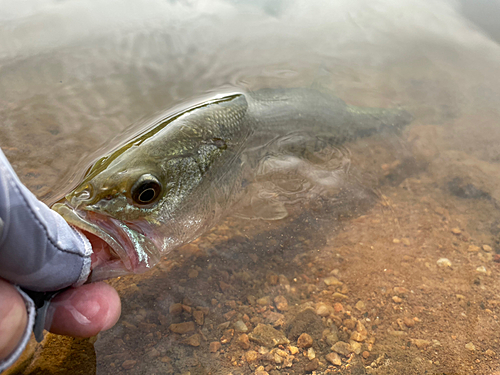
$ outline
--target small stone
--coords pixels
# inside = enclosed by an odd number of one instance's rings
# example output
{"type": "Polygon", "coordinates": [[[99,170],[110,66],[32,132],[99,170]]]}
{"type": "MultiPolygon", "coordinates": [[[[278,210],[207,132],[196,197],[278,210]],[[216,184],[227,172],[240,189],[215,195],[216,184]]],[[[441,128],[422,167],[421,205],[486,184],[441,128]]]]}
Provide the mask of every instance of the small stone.
{"type": "Polygon", "coordinates": [[[250,348],[250,343],[249,338],[247,334],[241,334],[238,338],[238,342],[241,347],[246,350],[250,348]]]}
{"type": "Polygon", "coordinates": [[[299,337],[297,341],[297,346],[301,348],[307,348],[311,347],[313,343],[313,339],[312,338],[309,334],[305,333],[302,333],[299,337]]]}
{"type": "Polygon", "coordinates": [[[217,341],[216,341],[209,343],[209,351],[212,353],[214,353],[218,351],[221,347],[221,343],[217,341]]]}
{"type": "Polygon", "coordinates": [[[450,260],[446,258],[441,258],[437,260],[437,263],[438,267],[445,268],[450,267],[451,269],[452,265],[452,264],[450,260]]]}
{"type": "Polygon", "coordinates": [[[299,351],[299,349],[295,346],[288,346],[288,349],[292,355],[294,355],[298,353],[299,351]]]}
{"type": "Polygon", "coordinates": [[[342,355],[347,356],[350,354],[349,345],[348,343],[341,341],[339,341],[332,346],[331,350],[342,355]]]}
{"type": "Polygon", "coordinates": [[[313,360],[309,362],[305,365],[304,370],[306,373],[310,373],[314,371],[319,367],[319,363],[318,359],[313,359],[313,360]]]}
{"type": "Polygon", "coordinates": [[[496,353],[493,350],[489,349],[485,351],[485,355],[491,357],[496,357],[496,353]]]}
{"type": "Polygon", "coordinates": [[[193,279],[197,277],[199,273],[196,269],[191,269],[190,271],[189,269],[188,276],[189,278],[193,279]]]}
{"type": "Polygon", "coordinates": [[[451,228],[451,232],[456,235],[457,235],[461,234],[461,230],[457,227],[452,229],[451,228]]]}
{"type": "Polygon", "coordinates": [[[181,314],[183,310],[182,305],[181,303],[174,303],[176,304],[172,304],[169,309],[169,313],[172,315],[179,315],[181,314]]]}
{"type": "Polygon", "coordinates": [[[288,302],[284,296],[277,296],[274,300],[276,307],[279,311],[287,311],[288,309],[288,302]]]}
{"type": "Polygon", "coordinates": [[[339,281],[336,277],[332,276],[328,276],[330,277],[327,277],[323,280],[324,282],[327,286],[338,286],[343,285],[343,282],[339,281]]]}
{"type": "Polygon", "coordinates": [[[136,360],[125,360],[122,364],[122,368],[128,370],[133,368],[137,362],[136,360]]]}
{"type": "Polygon", "coordinates": [[[314,350],[311,346],[309,349],[308,347],[307,354],[307,358],[310,360],[312,360],[316,358],[316,355],[314,350]]]}
{"type": "Polygon", "coordinates": [[[332,297],[335,299],[340,300],[344,300],[348,298],[346,295],[338,292],[336,292],[332,294],[332,297]]]}
{"type": "Polygon", "coordinates": [[[171,362],[171,358],[167,356],[164,356],[160,358],[160,361],[163,363],[169,363],[171,362]]]}
{"type": "Polygon", "coordinates": [[[370,356],[370,353],[367,351],[363,351],[362,356],[365,360],[366,359],[370,356]]]}
{"type": "Polygon", "coordinates": [[[237,332],[244,333],[248,332],[248,328],[244,322],[241,320],[239,320],[234,323],[234,327],[237,332]]]}
{"type": "Polygon", "coordinates": [[[245,353],[245,359],[250,363],[256,361],[258,357],[258,353],[257,352],[253,350],[250,350],[245,353]]]}
{"type": "Polygon", "coordinates": [[[231,320],[237,313],[235,310],[231,310],[229,311],[222,316],[227,320],[231,320]]]}
{"type": "Polygon", "coordinates": [[[220,340],[220,341],[222,344],[226,344],[230,342],[231,341],[234,334],[234,330],[232,329],[229,329],[225,330],[223,335],[220,340]]]}
{"type": "Polygon", "coordinates": [[[231,287],[231,285],[227,283],[223,282],[225,281],[220,281],[219,284],[221,291],[224,292],[230,289],[231,287]]]}
{"type": "Polygon", "coordinates": [[[196,347],[200,346],[200,336],[199,334],[195,334],[191,336],[182,341],[184,343],[191,346],[196,347]]]}
{"type": "Polygon", "coordinates": [[[410,244],[411,244],[409,239],[408,238],[404,238],[400,241],[406,246],[410,246],[410,244]]]}
{"type": "Polygon", "coordinates": [[[469,245],[468,250],[467,248],[468,252],[478,252],[480,249],[480,247],[475,245],[469,245]]]}
{"type": "Polygon", "coordinates": [[[265,297],[260,298],[256,301],[258,305],[265,306],[270,305],[271,303],[271,298],[269,296],[265,296],[265,297]]]}
{"type": "Polygon", "coordinates": [[[192,307],[187,305],[182,304],[182,306],[183,310],[189,314],[193,313],[192,312],[192,307]]]}
{"type": "Polygon", "coordinates": [[[355,306],[356,309],[361,312],[365,311],[366,308],[364,302],[360,300],[360,301],[357,302],[355,306]]]}
{"type": "Polygon", "coordinates": [[[325,357],[327,361],[336,366],[340,366],[342,363],[340,356],[336,353],[334,352],[332,352],[328,354],[325,357]]]}
{"type": "Polygon", "coordinates": [[[424,350],[432,343],[430,341],[422,339],[415,339],[411,341],[418,347],[416,348],[424,350]]]}
{"type": "Polygon", "coordinates": [[[491,252],[493,250],[491,246],[485,244],[485,245],[482,246],[483,250],[486,252],[491,252]]]}
{"type": "Polygon", "coordinates": [[[343,311],[344,309],[342,304],[338,302],[333,305],[334,311],[338,313],[343,311]]]}
{"type": "Polygon", "coordinates": [[[476,272],[484,274],[487,274],[487,271],[485,267],[484,266],[480,266],[476,268],[476,272]]]}
{"type": "Polygon", "coordinates": [[[401,241],[399,239],[395,238],[393,240],[394,245],[395,244],[399,244],[401,241]]]}
{"type": "Polygon", "coordinates": [[[343,324],[347,329],[352,330],[356,327],[356,320],[352,319],[344,319],[343,324]]]}
{"type": "Polygon", "coordinates": [[[194,322],[190,321],[191,322],[185,322],[176,324],[172,324],[168,327],[172,332],[180,334],[184,334],[195,330],[195,326],[194,322]]]}
{"type": "Polygon", "coordinates": [[[368,335],[357,332],[352,332],[350,339],[359,342],[364,342],[362,341],[366,340],[367,336],[368,335]]]}
{"type": "Polygon", "coordinates": [[[398,304],[403,302],[403,301],[400,297],[396,296],[393,296],[392,299],[395,303],[399,303],[398,304]]]}
{"type": "Polygon", "coordinates": [[[195,310],[193,313],[193,317],[196,323],[197,324],[201,326],[204,324],[204,314],[203,312],[199,310],[195,310]]]}
{"type": "Polygon", "coordinates": [[[328,306],[324,304],[320,304],[317,308],[316,310],[316,314],[320,316],[325,317],[329,315],[330,315],[331,308],[328,306]]]}
{"type": "Polygon", "coordinates": [[[471,342],[470,342],[466,344],[465,347],[467,349],[471,351],[475,351],[475,345],[471,342]]]}
{"type": "Polygon", "coordinates": [[[404,317],[403,320],[404,324],[408,327],[410,328],[414,326],[415,325],[415,321],[412,319],[408,317],[404,317]]]}
{"type": "Polygon", "coordinates": [[[349,351],[354,353],[358,355],[361,353],[362,345],[360,342],[355,341],[351,340],[349,344],[349,351]]]}
{"type": "Polygon", "coordinates": [[[409,290],[403,287],[394,287],[393,290],[397,295],[403,296],[408,294],[409,290]]]}
{"type": "Polygon", "coordinates": [[[249,335],[250,340],[255,342],[260,345],[267,347],[273,347],[279,345],[284,345],[289,344],[289,340],[285,337],[283,333],[279,331],[268,325],[263,324],[259,323],[249,335]]]}

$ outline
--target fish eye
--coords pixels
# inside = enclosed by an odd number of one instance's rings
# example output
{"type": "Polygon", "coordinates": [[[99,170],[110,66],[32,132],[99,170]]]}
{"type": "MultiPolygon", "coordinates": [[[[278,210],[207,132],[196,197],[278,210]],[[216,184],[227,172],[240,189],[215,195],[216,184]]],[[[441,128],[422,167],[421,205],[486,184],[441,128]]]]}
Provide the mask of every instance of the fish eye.
{"type": "Polygon", "coordinates": [[[155,201],[159,196],[161,192],[162,188],[160,183],[156,177],[149,174],[143,175],[136,181],[131,190],[131,196],[134,202],[139,205],[146,205],[151,203],[155,201]]]}

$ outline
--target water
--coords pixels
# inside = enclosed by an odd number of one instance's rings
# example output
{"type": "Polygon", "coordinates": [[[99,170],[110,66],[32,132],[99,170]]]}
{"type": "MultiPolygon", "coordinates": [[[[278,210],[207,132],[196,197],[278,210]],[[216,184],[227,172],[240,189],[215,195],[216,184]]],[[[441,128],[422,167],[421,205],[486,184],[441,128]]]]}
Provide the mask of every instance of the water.
{"type": "Polygon", "coordinates": [[[0,17],[0,145],[25,184],[43,200],[51,204],[76,185],[91,162],[158,119],[217,94],[268,87],[319,87],[328,89],[350,104],[377,107],[403,107],[412,112],[416,120],[402,132],[366,138],[348,144],[351,175],[376,196],[372,199],[351,195],[334,200],[310,199],[282,220],[268,221],[230,217],[197,241],[172,254],[150,273],[111,281],[123,296],[123,316],[115,328],[101,334],[93,346],[89,342],[48,336],[42,347],[37,347],[24,373],[59,370],[63,373],[200,374],[301,374],[316,367],[317,373],[418,374],[426,373],[493,374],[500,370],[498,331],[499,271],[495,252],[500,252],[500,202],[499,49],[494,29],[472,4],[449,1],[309,1],[120,2],[107,1],[91,4],[69,1],[3,2],[0,17]],[[255,339],[258,323],[274,326],[297,347],[297,336],[306,331],[313,339],[314,360],[309,349],[277,348],[262,349],[256,341],[246,342],[240,320],[255,339]],[[349,357],[340,354],[341,367],[328,362],[335,334],[342,343],[358,337],[361,347],[351,341],[349,357]],[[194,321],[195,330],[182,336],[172,331],[171,324],[194,321]]]}

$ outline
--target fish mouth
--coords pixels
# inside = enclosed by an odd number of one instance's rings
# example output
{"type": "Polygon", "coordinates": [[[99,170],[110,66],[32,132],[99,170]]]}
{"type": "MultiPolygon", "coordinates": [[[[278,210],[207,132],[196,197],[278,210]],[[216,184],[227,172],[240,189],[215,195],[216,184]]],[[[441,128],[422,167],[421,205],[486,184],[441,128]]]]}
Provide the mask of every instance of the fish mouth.
{"type": "Polygon", "coordinates": [[[88,278],[88,282],[94,282],[134,273],[142,273],[154,266],[159,261],[157,245],[149,239],[141,225],[137,223],[124,223],[109,216],[91,211],[79,210],[63,203],[57,203],[51,208],[58,213],[71,225],[83,231],[91,243],[93,251],[91,271],[88,278]]]}

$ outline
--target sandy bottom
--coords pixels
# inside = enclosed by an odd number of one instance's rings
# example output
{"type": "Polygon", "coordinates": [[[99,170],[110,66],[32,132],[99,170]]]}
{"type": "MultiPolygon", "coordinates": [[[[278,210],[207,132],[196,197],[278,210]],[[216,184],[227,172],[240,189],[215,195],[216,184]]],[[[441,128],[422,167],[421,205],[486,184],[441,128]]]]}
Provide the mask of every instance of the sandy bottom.
{"type": "Polygon", "coordinates": [[[480,146],[469,148],[458,142],[467,137],[459,132],[470,127],[464,119],[463,124],[455,123],[453,132],[445,125],[434,126],[414,124],[398,138],[368,139],[349,146],[353,156],[353,173],[367,174],[366,180],[376,193],[373,197],[334,203],[318,199],[283,220],[270,223],[229,218],[199,239],[170,255],[150,273],[109,281],[122,295],[123,315],[116,327],[92,340],[80,340],[48,334],[41,346],[32,345],[9,374],[213,374],[440,374],[500,374],[499,316],[500,312],[500,234],[500,167],[498,155],[483,155],[480,146]]]}

